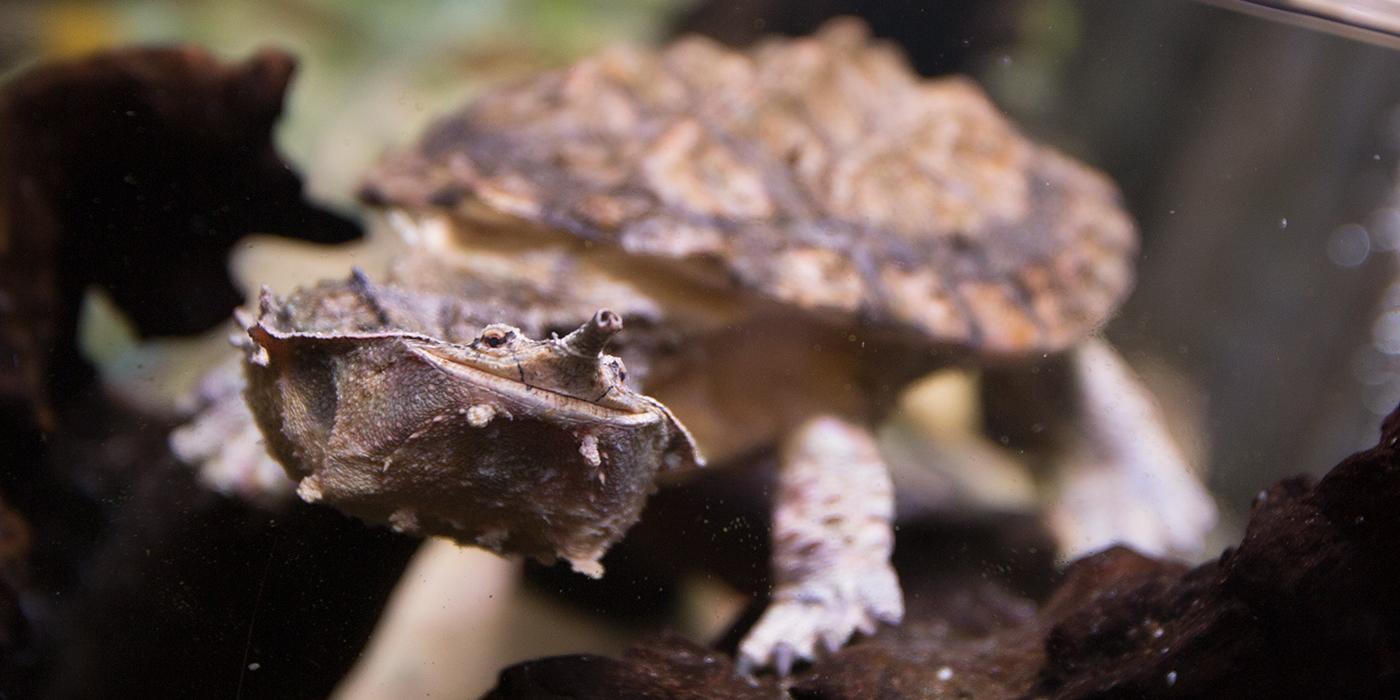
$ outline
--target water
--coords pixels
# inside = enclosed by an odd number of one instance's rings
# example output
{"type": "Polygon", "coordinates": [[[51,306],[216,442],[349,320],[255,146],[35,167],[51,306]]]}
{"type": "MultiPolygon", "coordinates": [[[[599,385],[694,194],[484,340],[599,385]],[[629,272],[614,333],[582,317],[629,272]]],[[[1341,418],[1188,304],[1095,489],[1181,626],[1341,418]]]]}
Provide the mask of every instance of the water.
{"type": "MultiPolygon", "coordinates": [[[[158,89],[97,90],[81,79],[0,99],[0,429],[13,464],[0,472],[0,687],[15,698],[175,691],[190,696],[475,697],[497,686],[502,668],[560,653],[657,660],[636,678],[681,678],[692,687],[776,690],[773,670],[834,679],[849,637],[889,679],[986,697],[1031,693],[1015,679],[1044,677],[1006,639],[1041,641],[1037,612],[1068,562],[1115,543],[1200,564],[1239,541],[1253,498],[1285,475],[1321,472],[1372,443],[1400,395],[1400,312],[1396,308],[1400,60],[1386,4],[1112,1],[848,3],[864,24],[826,25],[825,43],[772,44],[743,55],[719,47],[814,33],[830,18],[827,3],[423,3],[393,7],[306,0],[264,4],[110,2],[0,7],[0,74],[14,82],[39,66],[134,42],[185,43],[211,48],[203,83],[176,75],[158,89]],[[608,308],[605,356],[552,341],[586,325],[608,308]],[[384,167],[440,118],[494,94],[478,112],[445,123],[407,165],[384,167]],[[657,59],[643,51],[692,30],[715,38],[657,59]],[[601,54],[510,99],[495,91],[601,54]]],[[[1150,683],[1176,688],[1192,647],[1159,615],[1124,640],[1161,653],[1150,683]]],[[[1099,613],[1139,594],[1088,575],[1099,613]]],[[[619,682],[578,656],[562,664],[570,683],[619,682]]],[[[121,65],[121,81],[169,78],[150,56],[121,65]]]]}

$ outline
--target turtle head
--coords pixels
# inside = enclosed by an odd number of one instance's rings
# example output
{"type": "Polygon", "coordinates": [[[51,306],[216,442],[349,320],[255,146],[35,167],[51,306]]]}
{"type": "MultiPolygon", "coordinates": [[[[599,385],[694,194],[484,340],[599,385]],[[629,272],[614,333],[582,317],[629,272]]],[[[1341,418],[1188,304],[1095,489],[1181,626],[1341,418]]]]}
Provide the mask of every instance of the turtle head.
{"type": "MultiPolygon", "coordinates": [[[[613,397],[614,392],[623,388],[627,376],[625,366],[620,358],[603,352],[609,341],[623,329],[623,321],[621,316],[607,309],[601,309],[577,329],[565,336],[551,342],[554,358],[552,362],[558,370],[553,375],[569,387],[564,392],[584,398],[596,397],[595,402],[613,397]]],[[[619,397],[626,392],[617,392],[619,397]]]]}

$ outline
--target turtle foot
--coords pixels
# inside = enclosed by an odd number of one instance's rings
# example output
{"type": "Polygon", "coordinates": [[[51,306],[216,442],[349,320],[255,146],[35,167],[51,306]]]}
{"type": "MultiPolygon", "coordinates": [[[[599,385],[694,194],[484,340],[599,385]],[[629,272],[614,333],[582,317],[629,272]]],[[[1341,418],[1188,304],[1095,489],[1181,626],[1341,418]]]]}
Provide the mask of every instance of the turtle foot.
{"type": "Polygon", "coordinates": [[[1216,518],[1215,504],[1207,492],[1189,473],[1136,473],[1091,466],[1069,469],[1062,475],[1056,496],[1049,510],[1049,523],[1059,543],[1062,556],[1075,558],[1104,549],[1115,544],[1123,544],[1152,556],[1189,556],[1199,552],[1216,518]]]}
{"type": "Polygon", "coordinates": [[[780,676],[787,676],[796,663],[813,661],[821,653],[834,653],[857,634],[872,635],[879,623],[897,624],[903,617],[902,594],[893,568],[886,562],[872,568],[850,571],[835,580],[809,582],[777,589],[772,603],[743,640],[739,648],[738,667],[743,674],[771,668],[780,676]]]}

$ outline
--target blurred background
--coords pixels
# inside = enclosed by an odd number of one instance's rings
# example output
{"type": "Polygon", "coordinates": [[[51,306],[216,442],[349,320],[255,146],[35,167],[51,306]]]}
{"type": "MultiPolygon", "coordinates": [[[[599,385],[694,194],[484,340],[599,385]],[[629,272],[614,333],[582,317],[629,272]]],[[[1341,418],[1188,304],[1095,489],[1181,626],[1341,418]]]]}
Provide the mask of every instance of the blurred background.
{"type": "MultiPolygon", "coordinates": [[[[1284,475],[1319,473],[1376,438],[1381,419],[1400,402],[1400,282],[1395,263],[1400,243],[1400,52],[1377,43],[1190,0],[1018,0],[921,2],[898,0],[614,0],[586,3],[546,0],[387,3],[364,0],[284,0],[261,2],[184,1],[8,2],[0,5],[0,76],[11,76],[38,62],[131,43],[195,43],[235,61],[266,45],[286,48],[300,60],[277,137],[281,150],[306,178],[311,198],[349,217],[356,179],[387,149],[407,142],[430,118],[462,103],[483,86],[561,63],[615,41],[656,42],[682,32],[701,32],[737,45],[769,33],[806,34],[833,15],[862,15],[876,34],[901,44],[922,74],[973,74],[1024,130],[1105,170],[1120,184],[1144,238],[1137,290],[1106,332],[1153,385],[1182,437],[1201,455],[1208,481],[1226,515],[1222,538],[1230,541],[1255,492],[1284,475]]],[[[143,377],[127,357],[138,340],[117,314],[87,316],[86,347],[92,360],[143,377]]],[[[393,577],[362,602],[370,612],[343,644],[357,649],[393,577]]],[[[336,660],[307,689],[324,689],[348,664],[336,660]]],[[[412,547],[385,534],[383,546],[402,562],[412,547]]]]}

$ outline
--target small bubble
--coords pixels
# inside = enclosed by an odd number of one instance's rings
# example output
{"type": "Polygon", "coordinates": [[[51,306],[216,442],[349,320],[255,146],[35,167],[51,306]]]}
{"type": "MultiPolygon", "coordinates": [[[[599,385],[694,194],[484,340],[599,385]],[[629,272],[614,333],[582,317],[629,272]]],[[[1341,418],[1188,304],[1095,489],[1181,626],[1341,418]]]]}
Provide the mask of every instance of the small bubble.
{"type": "Polygon", "coordinates": [[[1288,218],[1281,218],[1279,222],[1279,229],[1286,229],[1288,226],[1288,218]]]}
{"type": "Polygon", "coordinates": [[[256,671],[260,669],[260,663],[256,662],[248,664],[248,669],[252,671],[256,671]]]}
{"type": "Polygon", "coordinates": [[[1178,676],[1177,671],[1171,671],[1166,674],[1165,680],[1168,686],[1174,686],[1177,680],[1178,676]]]}
{"type": "Polygon", "coordinates": [[[954,674],[953,670],[947,666],[943,666],[938,670],[936,675],[938,680],[944,682],[951,680],[954,674]]]}
{"type": "Polygon", "coordinates": [[[1355,267],[1364,263],[1369,255],[1371,245],[1368,232],[1358,224],[1346,224],[1333,230],[1329,236],[1326,246],[1328,257],[1334,264],[1343,267],[1355,267]]]}

